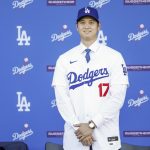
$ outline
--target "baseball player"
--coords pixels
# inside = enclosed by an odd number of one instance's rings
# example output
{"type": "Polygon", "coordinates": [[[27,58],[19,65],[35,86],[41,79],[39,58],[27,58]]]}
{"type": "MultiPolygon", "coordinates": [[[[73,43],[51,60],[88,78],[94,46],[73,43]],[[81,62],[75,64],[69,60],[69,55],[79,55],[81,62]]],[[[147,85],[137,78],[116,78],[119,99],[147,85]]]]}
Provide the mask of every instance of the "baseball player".
{"type": "Polygon", "coordinates": [[[76,27],[81,39],[81,41],[79,45],[66,52],[59,57],[56,64],[52,85],[55,90],[56,100],[58,109],[61,115],[65,121],[64,129],[64,133],[63,144],[64,150],[118,150],[121,148],[121,144],[119,132],[119,113],[124,101],[128,84],[128,77],[126,65],[122,56],[119,52],[107,46],[100,44],[97,39],[98,32],[100,28],[100,25],[98,13],[96,9],[90,7],[81,8],[78,12],[76,27]]]}

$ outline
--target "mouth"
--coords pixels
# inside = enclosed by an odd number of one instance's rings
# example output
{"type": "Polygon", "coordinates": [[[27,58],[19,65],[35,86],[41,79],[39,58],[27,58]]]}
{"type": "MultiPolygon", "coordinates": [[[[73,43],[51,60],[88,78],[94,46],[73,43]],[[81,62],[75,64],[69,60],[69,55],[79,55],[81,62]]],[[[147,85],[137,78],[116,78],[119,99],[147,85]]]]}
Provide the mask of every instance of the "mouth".
{"type": "Polygon", "coordinates": [[[86,34],[88,34],[92,32],[88,30],[84,30],[86,31],[82,31],[86,34]]]}

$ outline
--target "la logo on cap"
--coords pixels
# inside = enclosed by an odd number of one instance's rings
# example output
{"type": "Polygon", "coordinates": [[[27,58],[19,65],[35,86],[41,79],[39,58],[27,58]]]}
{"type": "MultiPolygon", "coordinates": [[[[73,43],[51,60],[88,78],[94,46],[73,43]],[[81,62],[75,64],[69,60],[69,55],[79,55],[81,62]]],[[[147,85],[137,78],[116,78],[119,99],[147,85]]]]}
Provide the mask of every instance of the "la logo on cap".
{"type": "Polygon", "coordinates": [[[85,8],[85,13],[90,13],[90,10],[87,8],[85,8]]]}

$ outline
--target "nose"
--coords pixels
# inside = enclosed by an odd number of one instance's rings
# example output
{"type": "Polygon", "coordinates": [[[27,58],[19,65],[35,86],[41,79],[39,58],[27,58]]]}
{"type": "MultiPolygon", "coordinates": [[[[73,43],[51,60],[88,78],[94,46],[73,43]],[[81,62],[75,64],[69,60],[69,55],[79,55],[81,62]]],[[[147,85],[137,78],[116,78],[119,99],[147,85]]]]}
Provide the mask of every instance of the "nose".
{"type": "Polygon", "coordinates": [[[85,28],[89,28],[89,24],[87,22],[85,25],[85,28]]]}

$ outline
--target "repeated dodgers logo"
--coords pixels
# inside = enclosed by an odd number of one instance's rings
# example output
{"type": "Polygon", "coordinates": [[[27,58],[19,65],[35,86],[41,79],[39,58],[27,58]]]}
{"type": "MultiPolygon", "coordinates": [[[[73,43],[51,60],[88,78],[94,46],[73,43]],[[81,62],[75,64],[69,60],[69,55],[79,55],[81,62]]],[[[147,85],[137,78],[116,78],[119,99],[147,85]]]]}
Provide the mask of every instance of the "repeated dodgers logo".
{"type": "Polygon", "coordinates": [[[13,75],[20,74],[18,75],[24,74],[28,71],[29,71],[34,68],[33,67],[32,63],[30,63],[28,57],[24,58],[24,63],[21,67],[15,66],[12,68],[13,75]]]}
{"type": "Polygon", "coordinates": [[[139,41],[145,37],[149,35],[149,32],[147,28],[146,30],[144,24],[142,24],[138,27],[140,27],[140,31],[137,32],[139,33],[129,33],[128,36],[128,41],[139,41]]]}
{"type": "Polygon", "coordinates": [[[70,29],[69,30],[67,25],[63,25],[63,32],[59,33],[61,34],[53,33],[51,36],[51,40],[52,42],[57,41],[64,41],[64,40],[72,35],[72,33],[70,29]]]}
{"type": "Polygon", "coordinates": [[[110,2],[112,0],[99,0],[97,1],[93,0],[89,2],[89,6],[92,7],[98,8],[102,8],[102,6],[110,2]]]}
{"type": "Polygon", "coordinates": [[[34,2],[32,1],[34,0],[23,0],[21,1],[15,0],[12,2],[13,8],[24,8],[28,5],[34,2]]]}
{"type": "Polygon", "coordinates": [[[33,131],[30,127],[29,129],[29,124],[27,123],[25,123],[24,126],[25,129],[22,131],[20,132],[22,133],[14,132],[12,135],[13,141],[17,141],[20,140],[18,141],[24,140],[28,137],[32,135],[33,135],[34,132],[33,131]]]}
{"type": "Polygon", "coordinates": [[[139,93],[139,97],[135,99],[129,99],[128,102],[128,107],[139,107],[143,104],[149,101],[149,97],[148,96],[144,94],[144,90],[140,90],[139,93]]]}

